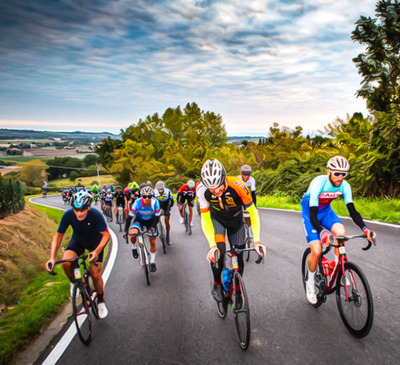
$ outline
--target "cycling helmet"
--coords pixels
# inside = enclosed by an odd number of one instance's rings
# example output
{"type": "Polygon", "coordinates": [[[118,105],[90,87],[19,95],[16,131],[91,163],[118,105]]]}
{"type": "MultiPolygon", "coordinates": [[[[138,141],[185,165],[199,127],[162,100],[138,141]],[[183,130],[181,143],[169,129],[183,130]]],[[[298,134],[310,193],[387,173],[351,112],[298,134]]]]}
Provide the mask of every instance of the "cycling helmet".
{"type": "Polygon", "coordinates": [[[86,209],[91,205],[92,199],[92,195],[86,191],[81,190],[73,194],[71,204],[73,208],[80,209],[86,209]]]}
{"type": "Polygon", "coordinates": [[[117,190],[121,189],[122,191],[122,186],[118,185],[116,188],[116,190],[117,190]]]}
{"type": "Polygon", "coordinates": [[[147,181],[146,183],[148,186],[152,186],[152,185],[151,181],[147,181]]]}
{"type": "Polygon", "coordinates": [[[241,174],[244,175],[251,175],[252,171],[251,167],[248,165],[243,165],[241,168],[241,174]]]}
{"type": "Polygon", "coordinates": [[[341,156],[335,156],[331,158],[330,158],[327,164],[327,169],[333,170],[346,172],[349,171],[350,167],[349,163],[347,159],[341,156]]]}
{"type": "Polygon", "coordinates": [[[165,183],[162,181],[158,181],[156,184],[156,189],[160,191],[163,191],[165,188],[165,183]]]}
{"type": "Polygon", "coordinates": [[[207,160],[203,165],[201,171],[201,180],[205,187],[213,189],[218,187],[224,183],[226,175],[225,169],[221,163],[216,159],[212,160],[207,160]]]}
{"type": "Polygon", "coordinates": [[[140,191],[143,187],[147,186],[147,184],[145,183],[141,183],[139,186],[140,191]]]}
{"type": "Polygon", "coordinates": [[[110,186],[107,190],[107,192],[112,192],[112,190],[110,186]]]}
{"type": "Polygon", "coordinates": [[[125,193],[129,193],[131,189],[128,187],[127,186],[124,190],[125,193]]]}
{"type": "Polygon", "coordinates": [[[139,186],[137,182],[135,181],[133,181],[130,185],[130,187],[132,190],[140,188],[139,187],[139,186]]]}
{"type": "Polygon", "coordinates": [[[141,188],[140,193],[142,196],[145,195],[150,195],[152,196],[154,192],[153,188],[150,186],[145,186],[141,188]]]}
{"type": "Polygon", "coordinates": [[[189,188],[194,188],[195,184],[193,180],[189,180],[187,184],[189,188]]]}

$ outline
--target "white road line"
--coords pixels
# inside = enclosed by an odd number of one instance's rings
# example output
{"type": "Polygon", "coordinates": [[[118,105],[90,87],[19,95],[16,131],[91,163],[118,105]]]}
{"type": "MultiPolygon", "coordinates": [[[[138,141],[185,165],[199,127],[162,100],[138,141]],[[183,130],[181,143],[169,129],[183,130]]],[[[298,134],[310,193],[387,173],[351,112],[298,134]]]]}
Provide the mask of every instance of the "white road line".
{"type": "MultiPolygon", "coordinates": [[[[395,228],[400,229],[400,225],[393,224],[382,222],[368,220],[364,220],[364,222],[391,227],[395,228]]],[[[257,207],[257,209],[274,210],[286,212],[285,211],[293,212],[301,214],[301,211],[294,210],[288,209],[270,208],[261,207],[257,207]]],[[[351,217],[342,216],[338,216],[341,218],[346,219],[351,219],[351,217]]]]}
{"type": "MultiPolygon", "coordinates": [[[[42,364],[48,365],[52,365],[56,363],[62,355],[67,348],[77,332],[76,327],[74,322],[73,322],[60,340],[42,364]]],[[[108,227],[111,237],[111,249],[107,263],[102,275],[105,287],[110,275],[116,260],[118,249],[118,240],[116,234],[108,227]]],[[[42,205],[48,207],[64,211],[64,209],[59,208],[35,202],[31,200],[32,198],[28,200],[34,204],[42,205]]]]}

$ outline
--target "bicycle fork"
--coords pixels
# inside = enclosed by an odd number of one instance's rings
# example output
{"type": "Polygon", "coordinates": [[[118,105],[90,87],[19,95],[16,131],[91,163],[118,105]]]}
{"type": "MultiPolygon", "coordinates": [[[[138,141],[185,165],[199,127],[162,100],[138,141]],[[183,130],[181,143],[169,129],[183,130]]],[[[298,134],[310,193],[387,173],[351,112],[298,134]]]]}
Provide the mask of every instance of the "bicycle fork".
{"type": "Polygon", "coordinates": [[[149,265],[149,257],[146,246],[145,246],[143,237],[144,236],[140,235],[138,237],[139,242],[138,247],[139,245],[139,264],[141,267],[142,270],[144,265],[149,265]]]}

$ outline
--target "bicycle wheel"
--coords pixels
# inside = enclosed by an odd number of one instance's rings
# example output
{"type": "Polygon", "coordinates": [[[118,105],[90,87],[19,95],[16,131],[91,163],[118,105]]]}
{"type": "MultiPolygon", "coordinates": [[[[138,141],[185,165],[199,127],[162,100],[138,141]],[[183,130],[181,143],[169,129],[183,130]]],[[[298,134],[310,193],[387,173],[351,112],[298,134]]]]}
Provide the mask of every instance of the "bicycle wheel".
{"type": "Polygon", "coordinates": [[[163,251],[165,255],[166,253],[166,239],[164,231],[163,224],[160,222],[159,222],[158,226],[159,236],[163,247],[163,251]]]}
{"type": "Polygon", "coordinates": [[[143,269],[146,277],[147,285],[150,285],[150,280],[149,263],[148,256],[146,250],[143,243],[143,245],[140,245],[139,250],[140,248],[140,254],[142,258],[143,265],[143,269]]]}
{"type": "MultiPolygon", "coordinates": [[[[321,260],[320,260],[318,265],[316,274],[315,275],[316,281],[319,281],[319,289],[317,284],[317,290],[318,288],[320,292],[317,295],[317,303],[315,304],[310,304],[317,308],[326,300],[326,295],[323,291],[323,288],[321,288],[321,285],[325,285],[325,281],[321,279],[323,279],[323,273],[321,264],[321,260]]],[[[303,255],[302,262],[301,271],[302,269],[302,277],[303,285],[305,293],[306,293],[306,282],[308,274],[308,260],[310,253],[311,255],[311,250],[309,246],[305,251],[303,255]]]]}
{"type": "Polygon", "coordinates": [[[235,272],[233,279],[233,287],[234,289],[232,298],[234,307],[235,320],[237,335],[239,340],[239,344],[242,350],[247,350],[250,342],[250,310],[246,291],[243,280],[241,276],[238,272],[235,272]]]}
{"type": "Polygon", "coordinates": [[[98,310],[97,293],[96,291],[90,288],[89,289],[89,293],[92,293],[91,298],[91,303],[92,313],[93,313],[95,318],[98,319],[99,319],[98,310]]]}
{"type": "Polygon", "coordinates": [[[220,317],[220,318],[224,319],[226,317],[228,304],[228,299],[226,298],[221,302],[216,301],[217,308],[218,314],[220,317]]]}
{"type": "Polygon", "coordinates": [[[123,220],[123,213],[120,211],[118,211],[118,218],[117,216],[119,226],[120,228],[120,232],[122,232],[123,220]]]}
{"type": "Polygon", "coordinates": [[[337,284],[336,295],[337,304],[341,319],[350,333],[355,337],[360,338],[365,337],[370,331],[373,321],[373,300],[370,288],[367,280],[363,272],[356,264],[349,262],[345,263],[345,277],[342,276],[342,272],[340,270],[338,276],[336,283],[337,284]]]}
{"type": "Polygon", "coordinates": [[[87,295],[87,293],[80,282],[74,285],[72,299],[73,314],[76,327],[79,337],[83,343],[83,344],[88,345],[91,340],[92,329],[91,331],[91,319],[89,307],[90,300],[87,295]]]}

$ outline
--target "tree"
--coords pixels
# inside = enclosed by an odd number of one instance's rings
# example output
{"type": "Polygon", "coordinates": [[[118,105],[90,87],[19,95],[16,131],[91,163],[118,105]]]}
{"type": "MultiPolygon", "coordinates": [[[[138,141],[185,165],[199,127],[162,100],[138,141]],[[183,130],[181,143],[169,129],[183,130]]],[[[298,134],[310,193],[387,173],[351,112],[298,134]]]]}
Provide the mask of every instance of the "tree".
{"type": "Polygon", "coordinates": [[[32,160],[24,164],[20,175],[20,179],[28,185],[26,186],[43,186],[43,181],[47,180],[46,172],[45,172],[48,167],[45,163],[40,160],[32,160]]]}
{"type": "Polygon", "coordinates": [[[366,52],[357,56],[353,60],[358,68],[360,74],[364,77],[361,83],[362,88],[358,90],[356,95],[367,99],[367,107],[373,112],[390,112],[396,110],[399,114],[400,100],[400,89],[399,85],[400,77],[400,5],[398,0],[382,0],[377,2],[376,9],[377,18],[372,19],[369,17],[361,16],[356,23],[356,28],[352,33],[352,39],[367,47],[366,52]]]}

